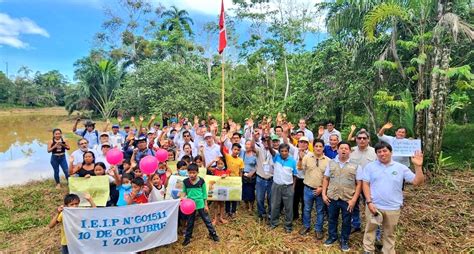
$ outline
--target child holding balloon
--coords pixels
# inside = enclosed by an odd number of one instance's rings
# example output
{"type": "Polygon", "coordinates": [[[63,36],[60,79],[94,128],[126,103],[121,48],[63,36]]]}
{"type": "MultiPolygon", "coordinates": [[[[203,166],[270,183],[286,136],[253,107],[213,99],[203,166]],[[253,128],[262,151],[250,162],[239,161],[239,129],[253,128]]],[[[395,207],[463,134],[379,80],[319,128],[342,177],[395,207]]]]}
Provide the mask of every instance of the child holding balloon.
{"type": "Polygon", "coordinates": [[[188,245],[191,240],[195,221],[196,213],[198,213],[201,218],[204,222],[209,232],[210,237],[216,242],[218,242],[219,238],[215,229],[212,224],[208,213],[209,209],[207,204],[207,200],[206,183],[202,178],[198,176],[198,165],[193,163],[188,166],[188,175],[190,176],[183,181],[184,185],[182,194],[182,198],[187,197],[195,202],[195,210],[190,206],[188,206],[189,200],[182,200],[181,210],[184,214],[189,215],[187,223],[185,238],[182,244],[184,246],[188,245]]]}

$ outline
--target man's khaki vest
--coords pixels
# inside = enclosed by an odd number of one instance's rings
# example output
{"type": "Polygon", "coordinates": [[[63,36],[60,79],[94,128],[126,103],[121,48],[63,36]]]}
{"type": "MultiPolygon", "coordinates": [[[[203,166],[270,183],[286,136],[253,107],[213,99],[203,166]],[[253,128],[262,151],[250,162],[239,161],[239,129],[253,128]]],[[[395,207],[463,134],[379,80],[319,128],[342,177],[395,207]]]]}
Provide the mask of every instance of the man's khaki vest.
{"type": "Polygon", "coordinates": [[[349,201],[353,196],[355,192],[356,186],[356,180],[357,164],[349,162],[346,163],[343,168],[340,167],[338,162],[332,160],[329,162],[330,172],[330,177],[327,195],[330,199],[336,200],[340,199],[345,201],[349,201]]]}

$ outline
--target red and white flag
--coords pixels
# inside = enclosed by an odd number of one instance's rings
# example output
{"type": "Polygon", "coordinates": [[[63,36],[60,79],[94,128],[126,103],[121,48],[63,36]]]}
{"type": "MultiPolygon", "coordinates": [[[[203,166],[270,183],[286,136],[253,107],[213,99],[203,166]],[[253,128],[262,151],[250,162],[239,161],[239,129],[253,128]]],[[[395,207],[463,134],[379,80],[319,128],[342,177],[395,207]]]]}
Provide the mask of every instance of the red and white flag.
{"type": "Polygon", "coordinates": [[[219,21],[219,45],[218,50],[219,54],[222,54],[226,46],[227,42],[226,30],[225,23],[224,3],[224,0],[222,0],[220,16],[219,21]]]}

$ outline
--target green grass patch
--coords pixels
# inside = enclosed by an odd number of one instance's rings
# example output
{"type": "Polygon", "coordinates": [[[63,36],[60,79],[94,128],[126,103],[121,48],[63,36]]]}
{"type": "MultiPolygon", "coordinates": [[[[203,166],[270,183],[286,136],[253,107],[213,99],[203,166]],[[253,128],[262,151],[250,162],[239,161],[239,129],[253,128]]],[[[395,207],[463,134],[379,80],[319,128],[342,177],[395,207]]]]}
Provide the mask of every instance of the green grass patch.
{"type": "Polygon", "coordinates": [[[447,161],[454,164],[449,168],[465,169],[471,168],[473,163],[474,153],[474,124],[458,125],[452,124],[446,125],[443,141],[442,149],[443,153],[443,157],[452,157],[447,161]]]}

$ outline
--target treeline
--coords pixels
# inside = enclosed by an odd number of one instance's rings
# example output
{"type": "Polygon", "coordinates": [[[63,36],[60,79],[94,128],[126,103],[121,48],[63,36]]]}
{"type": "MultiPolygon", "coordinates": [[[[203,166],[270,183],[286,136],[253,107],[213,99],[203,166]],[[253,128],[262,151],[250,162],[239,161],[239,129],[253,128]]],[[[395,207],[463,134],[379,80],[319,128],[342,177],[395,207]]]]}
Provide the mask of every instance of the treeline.
{"type": "Polygon", "coordinates": [[[32,70],[26,67],[21,67],[18,73],[14,79],[8,78],[4,73],[0,71],[0,104],[4,104],[33,107],[60,106],[65,106],[65,95],[68,91],[67,80],[59,71],[55,70],[44,73],[37,72],[33,75],[31,75],[32,70]]]}
{"type": "MultiPolygon", "coordinates": [[[[233,15],[225,17],[229,44],[225,51],[226,115],[240,121],[252,114],[257,118],[283,111],[293,123],[300,117],[305,117],[313,128],[328,119],[334,119],[338,128],[343,129],[353,124],[369,129],[373,134],[384,122],[391,121],[396,125],[406,126],[410,134],[423,140],[425,153],[432,161],[436,161],[440,152],[444,126],[449,122],[470,123],[474,116],[472,101],[474,90],[473,14],[468,0],[373,1],[333,1],[314,5],[311,1],[235,0],[233,15]],[[323,17],[329,38],[312,48],[307,44],[316,44],[319,20],[323,17]],[[240,32],[242,27],[246,27],[245,35],[240,32]]],[[[218,29],[216,12],[215,20],[197,28],[187,11],[176,8],[153,7],[148,0],[119,1],[120,8],[107,9],[102,30],[95,35],[96,46],[87,57],[77,60],[75,75],[78,83],[67,90],[64,102],[68,110],[90,110],[104,118],[116,115],[134,115],[167,112],[182,112],[186,114],[203,116],[210,112],[219,118],[221,73],[221,58],[217,53],[218,29]]]]}

